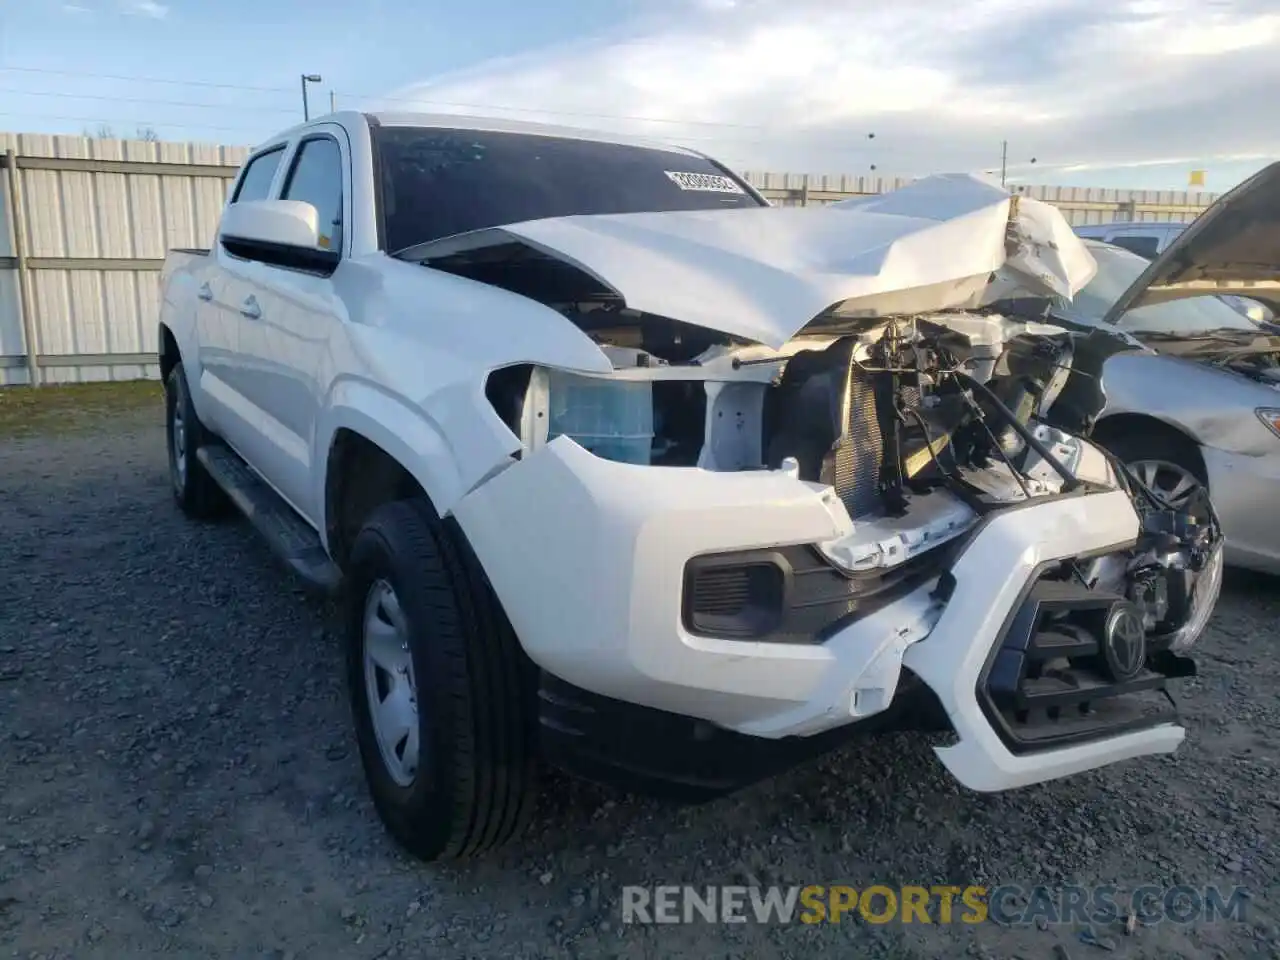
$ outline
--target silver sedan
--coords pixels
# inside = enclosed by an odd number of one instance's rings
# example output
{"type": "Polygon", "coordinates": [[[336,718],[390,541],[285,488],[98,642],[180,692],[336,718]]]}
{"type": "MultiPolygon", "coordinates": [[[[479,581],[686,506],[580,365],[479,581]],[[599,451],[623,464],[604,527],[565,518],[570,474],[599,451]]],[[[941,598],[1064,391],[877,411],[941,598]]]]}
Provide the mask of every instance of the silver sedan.
{"type": "MultiPolygon", "coordinates": [[[[1280,443],[1280,329],[1248,319],[1205,289],[1243,291],[1240,285],[1209,276],[1214,266],[1223,267],[1222,250],[1208,251],[1202,230],[1200,247],[1181,242],[1198,231],[1189,230],[1153,264],[1124,249],[1095,241],[1085,241],[1098,264],[1097,276],[1071,300],[1052,305],[1052,322],[1105,335],[1112,345],[1101,368],[1106,404],[1092,436],[1128,464],[1143,482],[1174,503],[1185,502],[1197,486],[1207,486],[1227,537],[1226,560],[1233,565],[1280,574],[1280,443]],[[1193,295],[1190,277],[1200,277],[1199,295],[1193,295]]],[[[1255,262],[1275,253],[1254,245],[1255,262]]],[[[1272,185],[1280,197],[1280,174],[1272,185]]]]}

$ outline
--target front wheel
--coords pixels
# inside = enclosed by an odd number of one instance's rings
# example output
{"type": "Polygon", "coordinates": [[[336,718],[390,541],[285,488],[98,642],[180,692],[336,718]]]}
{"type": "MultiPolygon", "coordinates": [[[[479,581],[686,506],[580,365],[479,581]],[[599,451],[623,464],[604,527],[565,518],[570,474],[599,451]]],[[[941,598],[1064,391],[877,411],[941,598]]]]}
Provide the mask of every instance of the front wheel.
{"type": "Polygon", "coordinates": [[[1193,504],[1201,490],[1208,494],[1207,476],[1199,450],[1193,442],[1186,438],[1155,432],[1150,433],[1134,431],[1111,438],[1103,444],[1123,462],[1138,481],[1173,507],[1181,509],[1193,504]]]}
{"type": "Polygon", "coordinates": [[[536,720],[533,667],[525,657],[486,579],[456,526],[439,519],[425,500],[406,500],[379,507],[360,530],[352,546],[347,578],[345,638],[348,684],[361,760],[377,812],[393,838],[421,860],[460,859],[477,855],[516,836],[531,814],[536,792],[536,720]]]}

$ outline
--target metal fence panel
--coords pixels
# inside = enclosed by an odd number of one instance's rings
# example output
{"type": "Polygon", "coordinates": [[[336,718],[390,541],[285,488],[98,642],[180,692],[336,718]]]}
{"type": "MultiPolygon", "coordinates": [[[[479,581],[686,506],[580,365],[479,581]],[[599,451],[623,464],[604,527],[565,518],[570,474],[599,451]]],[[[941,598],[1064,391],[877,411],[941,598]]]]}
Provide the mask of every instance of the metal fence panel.
{"type": "Polygon", "coordinates": [[[22,329],[17,290],[17,270],[0,268],[0,386],[28,383],[25,365],[25,340],[22,329]]]}
{"type": "MultiPolygon", "coordinates": [[[[0,163],[11,150],[16,169],[0,169],[0,385],[28,383],[28,353],[35,351],[40,383],[158,377],[156,330],[160,302],[159,265],[169,248],[210,246],[232,177],[250,151],[248,147],[0,133],[0,163]],[[22,262],[29,316],[23,316],[22,262]],[[11,175],[19,195],[10,196],[11,175]],[[27,327],[35,328],[28,344],[27,327]]],[[[1015,188],[1019,193],[1056,204],[1072,225],[1127,220],[1189,221],[1216,198],[1216,194],[1037,186],[1015,188]]],[[[751,171],[744,176],[776,205],[818,205],[899,188],[911,180],[889,175],[833,175],[751,171]]]]}
{"type": "Polygon", "coordinates": [[[213,238],[229,184],[250,148],[213,145],[96,139],[70,136],[0,134],[0,151],[13,150],[19,202],[5,192],[0,213],[0,384],[29,383],[15,230],[24,231],[27,299],[34,327],[40,381],[54,383],[158,376],[158,363],[139,363],[140,355],[155,355],[159,304],[159,266],[168,248],[208,246],[213,238]]]}

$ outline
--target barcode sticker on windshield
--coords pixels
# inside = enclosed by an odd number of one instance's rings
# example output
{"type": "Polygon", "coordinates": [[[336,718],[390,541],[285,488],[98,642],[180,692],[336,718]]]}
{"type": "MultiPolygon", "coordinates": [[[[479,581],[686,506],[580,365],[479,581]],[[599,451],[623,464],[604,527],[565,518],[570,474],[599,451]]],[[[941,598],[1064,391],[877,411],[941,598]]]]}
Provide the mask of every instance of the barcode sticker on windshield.
{"type": "Polygon", "coordinates": [[[688,191],[701,191],[723,193],[741,194],[745,193],[741,186],[729,177],[720,175],[686,172],[664,171],[667,177],[673,181],[680,189],[688,191]]]}

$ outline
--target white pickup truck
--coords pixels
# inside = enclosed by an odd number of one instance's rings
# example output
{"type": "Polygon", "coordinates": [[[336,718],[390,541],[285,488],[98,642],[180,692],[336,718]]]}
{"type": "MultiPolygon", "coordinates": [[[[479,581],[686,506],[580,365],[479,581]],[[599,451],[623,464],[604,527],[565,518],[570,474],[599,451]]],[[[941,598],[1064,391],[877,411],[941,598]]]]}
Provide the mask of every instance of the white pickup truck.
{"type": "Polygon", "coordinates": [[[980,792],[1018,787],[1177,747],[1185,733],[1166,703],[1167,681],[1195,670],[1187,654],[1217,602],[1222,538],[1207,499],[1175,511],[1085,439],[1103,401],[1084,337],[1011,320],[1000,304],[1072,293],[1092,277],[1094,261],[1055,211],[966,176],[931,177],[891,194],[823,208],[773,208],[729,169],[696,152],[578,131],[458,117],[338,113],[283,132],[254,151],[235,182],[211,251],[173,251],[165,265],[160,337],[173,493],[184,512],[209,519],[234,503],[304,579],[342,593],[349,692],[360,753],[377,811],[397,841],[423,859],[469,857],[515,835],[529,811],[544,760],[593,778],[697,801],[728,792],[873,726],[947,731],[937,756],[960,782],[980,792]]]}

